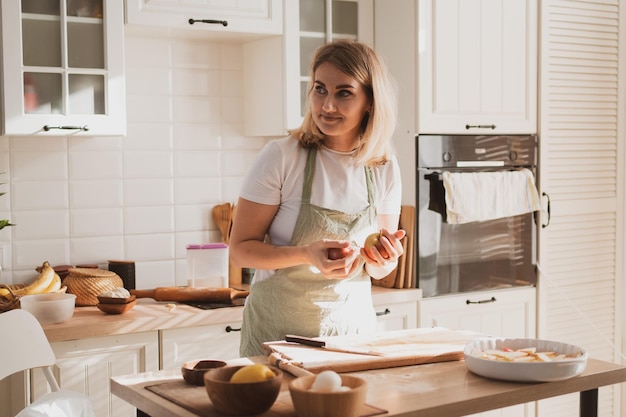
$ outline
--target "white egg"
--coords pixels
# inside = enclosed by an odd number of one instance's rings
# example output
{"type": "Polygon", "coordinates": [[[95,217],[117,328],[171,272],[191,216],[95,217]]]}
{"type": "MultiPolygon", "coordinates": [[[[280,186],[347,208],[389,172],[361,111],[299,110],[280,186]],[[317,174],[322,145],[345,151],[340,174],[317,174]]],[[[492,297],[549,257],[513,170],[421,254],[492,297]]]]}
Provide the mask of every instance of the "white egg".
{"type": "Polygon", "coordinates": [[[340,390],[342,382],[340,375],[335,372],[331,370],[327,370],[322,372],[316,376],[315,380],[312,385],[311,388],[312,391],[323,392],[332,392],[340,390]]]}

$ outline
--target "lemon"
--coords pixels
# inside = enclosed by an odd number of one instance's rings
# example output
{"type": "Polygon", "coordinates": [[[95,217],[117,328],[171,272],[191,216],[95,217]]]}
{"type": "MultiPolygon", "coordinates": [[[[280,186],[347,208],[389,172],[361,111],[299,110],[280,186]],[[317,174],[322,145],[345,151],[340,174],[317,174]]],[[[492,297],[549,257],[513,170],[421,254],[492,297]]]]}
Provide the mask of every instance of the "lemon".
{"type": "Polygon", "coordinates": [[[230,382],[235,383],[242,383],[259,382],[267,380],[276,377],[275,373],[267,366],[262,364],[254,364],[245,366],[236,371],[231,377],[230,382]]]}

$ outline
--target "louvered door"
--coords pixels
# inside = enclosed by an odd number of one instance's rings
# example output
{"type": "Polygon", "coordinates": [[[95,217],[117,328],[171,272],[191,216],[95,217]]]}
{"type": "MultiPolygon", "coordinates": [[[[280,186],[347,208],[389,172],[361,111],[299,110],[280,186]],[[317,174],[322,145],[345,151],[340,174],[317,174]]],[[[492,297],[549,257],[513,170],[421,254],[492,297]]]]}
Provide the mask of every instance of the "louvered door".
{"type": "MultiPolygon", "coordinates": [[[[617,0],[585,2],[563,0],[541,2],[540,115],[540,162],[539,177],[540,189],[549,196],[551,212],[550,224],[539,231],[539,258],[540,272],[538,337],[577,344],[586,348],[592,358],[620,362],[619,350],[612,347],[620,345],[623,264],[624,110],[624,95],[619,73],[626,70],[620,67],[618,39],[623,38],[624,13],[617,0]]],[[[572,395],[538,402],[538,417],[569,417],[578,414],[578,395],[572,395]]],[[[619,387],[600,389],[599,416],[619,416],[619,387]]],[[[543,225],[549,221],[544,212],[541,217],[543,225]]]]}

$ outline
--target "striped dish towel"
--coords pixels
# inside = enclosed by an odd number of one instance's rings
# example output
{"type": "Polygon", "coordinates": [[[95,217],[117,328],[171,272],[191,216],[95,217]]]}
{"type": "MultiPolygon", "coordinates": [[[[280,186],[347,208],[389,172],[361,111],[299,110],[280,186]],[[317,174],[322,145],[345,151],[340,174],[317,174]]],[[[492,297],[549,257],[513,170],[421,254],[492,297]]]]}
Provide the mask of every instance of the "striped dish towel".
{"type": "Polygon", "coordinates": [[[518,215],[540,210],[541,206],[538,192],[536,188],[533,174],[528,168],[514,171],[457,173],[449,172],[443,172],[443,181],[445,192],[447,222],[451,224],[460,224],[477,221],[485,221],[518,215]]]}

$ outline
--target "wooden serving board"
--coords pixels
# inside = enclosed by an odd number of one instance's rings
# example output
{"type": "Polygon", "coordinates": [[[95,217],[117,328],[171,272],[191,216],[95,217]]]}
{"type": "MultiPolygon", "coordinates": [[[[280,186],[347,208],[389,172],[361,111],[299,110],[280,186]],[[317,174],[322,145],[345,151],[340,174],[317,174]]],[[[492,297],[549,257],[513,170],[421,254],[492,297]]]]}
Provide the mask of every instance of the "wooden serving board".
{"type": "MultiPolygon", "coordinates": [[[[225,416],[214,408],[204,387],[196,386],[192,386],[180,379],[175,379],[161,382],[157,384],[146,386],[146,389],[176,404],[201,417],[225,416]]],[[[262,414],[265,417],[296,417],[296,415],[291,397],[285,383],[284,383],[278,396],[276,401],[268,411],[262,414]]],[[[364,403],[359,411],[359,417],[370,417],[387,413],[387,411],[364,403]]]]}
{"type": "Polygon", "coordinates": [[[268,353],[276,352],[284,359],[290,361],[294,364],[315,373],[330,369],[339,372],[352,372],[438,362],[462,360],[464,347],[471,340],[485,335],[473,332],[440,328],[421,328],[383,332],[368,336],[342,336],[328,337],[319,339],[343,347],[363,349],[379,352],[382,356],[377,356],[339,352],[282,341],[264,343],[264,348],[268,353]]]}

